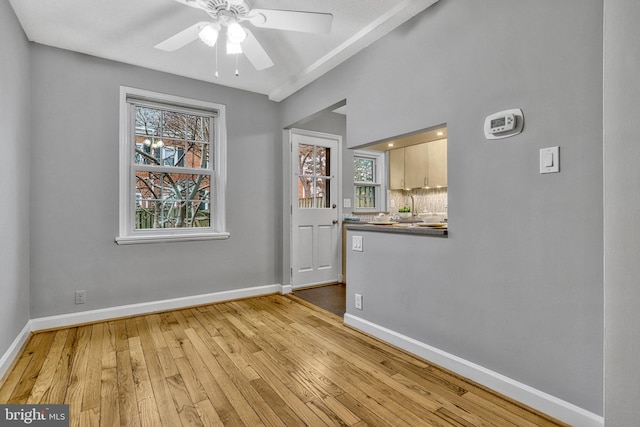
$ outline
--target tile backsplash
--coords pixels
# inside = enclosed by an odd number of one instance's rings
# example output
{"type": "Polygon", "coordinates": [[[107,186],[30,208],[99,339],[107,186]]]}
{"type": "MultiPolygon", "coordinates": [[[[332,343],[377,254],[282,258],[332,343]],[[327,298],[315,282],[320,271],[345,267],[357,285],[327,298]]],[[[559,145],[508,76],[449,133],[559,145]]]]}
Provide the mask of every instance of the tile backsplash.
{"type": "Polygon", "coordinates": [[[388,205],[390,213],[397,213],[398,209],[407,206],[411,206],[410,194],[414,196],[414,207],[415,213],[427,212],[432,213],[447,213],[448,197],[447,188],[434,188],[432,189],[416,189],[408,191],[396,190],[389,191],[389,196],[388,205]]]}
{"type": "MultiPolygon", "coordinates": [[[[409,195],[413,195],[414,199],[414,208],[416,213],[428,212],[431,213],[447,213],[448,197],[447,188],[435,188],[431,189],[416,189],[408,191],[396,190],[389,190],[387,203],[388,207],[388,212],[391,214],[397,213],[399,209],[406,205],[411,206],[411,201],[409,195]],[[391,207],[393,200],[393,209],[391,207]]],[[[369,221],[374,220],[377,214],[356,213],[355,215],[364,221],[369,221]]]]}

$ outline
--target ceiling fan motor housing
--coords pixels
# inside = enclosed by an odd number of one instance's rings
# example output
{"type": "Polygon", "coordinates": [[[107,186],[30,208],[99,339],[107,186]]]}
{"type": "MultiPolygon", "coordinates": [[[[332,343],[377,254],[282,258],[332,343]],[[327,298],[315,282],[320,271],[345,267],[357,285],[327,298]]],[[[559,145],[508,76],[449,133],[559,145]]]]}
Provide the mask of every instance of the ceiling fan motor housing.
{"type": "Polygon", "coordinates": [[[249,6],[245,1],[237,2],[239,1],[215,0],[208,0],[205,4],[205,11],[213,18],[217,20],[223,25],[228,23],[235,22],[240,18],[247,16],[250,10],[249,6]]]}

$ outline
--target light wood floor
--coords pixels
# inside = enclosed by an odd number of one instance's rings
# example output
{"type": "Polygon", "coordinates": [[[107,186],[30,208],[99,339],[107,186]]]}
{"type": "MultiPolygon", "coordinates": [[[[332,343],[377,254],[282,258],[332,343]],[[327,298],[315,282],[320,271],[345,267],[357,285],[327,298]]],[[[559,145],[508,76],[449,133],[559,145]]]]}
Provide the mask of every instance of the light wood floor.
{"type": "Polygon", "coordinates": [[[563,425],[434,366],[342,325],[342,319],[294,297],[274,295],[39,333],[32,336],[0,388],[0,403],[69,403],[72,426],[251,426],[322,426],[326,425],[377,426],[552,426],[563,425]]]}

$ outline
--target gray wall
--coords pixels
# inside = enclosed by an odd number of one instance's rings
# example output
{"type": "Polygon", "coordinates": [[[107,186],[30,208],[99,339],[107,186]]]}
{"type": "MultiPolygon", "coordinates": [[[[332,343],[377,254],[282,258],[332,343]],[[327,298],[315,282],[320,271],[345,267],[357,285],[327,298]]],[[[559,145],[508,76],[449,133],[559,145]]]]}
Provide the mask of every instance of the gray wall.
{"type": "Polygon", "coordinates": [[[33,130],[31,189],[31,313],[34,318],[43,316],[256,286],[280,283],[281,189],[280,133],[278,129],[277,106],[264,96],[218,86],[84,55],[34,44],[32,48],[33,88],[32,120],[35,124],[33,130]],[[113,243],[118,231],[118,107],[120,85],[128,86],[221,103],[227,105],[228,165],[227,229],[231,234],[230,240],[122,246],[113,243]],[[73,294],[78,288],[87,290],[87,304],[74,306],[73,294]]]}
{"type": "Polygon", "coordinates": [[[604,119],[604,237],[605,259],[605,420],[607,427],[625,427],[639,424],[638,403],[640,399],[640,374],[638,368],[640,357],[640,250],[640,231],[638,224],[640,209],[640,146],[638,139],[640,132],[640,85],[637,80],[640,73],[640,52],[637,47],[637,42],[640,38],[638,23],[640,16],[640,3],[623,0],[605,0],[604,119]]]}
{"type": "Polygon", "coordinates": [[[351,312],[497,371],[597,413],[602,413],[603,276],[606,294],[606,378],[605,413],[607,426],[625,426],[637,423],[636,403],[640,397],[636,364],[640,356],[637,307],[640,302],[637,230],[634,226],[640,205],[637,195],[638,125],[631,119],[638,109],[637,23],[640,7],[623,0],[606,0],[604,131],[605,215],[603,240],[601,136],[602,0],[554,2],[550,0],[531,2],[441,0],[437,5],[275,108],[264,97],[27,43],[8,2],[0,2],[0,54],[9,60],[0,61],[0,122],[4,134],[2,180],[5,184],[0,220],[0,271],[0,355],[5,351],[29,318],[29,282],[32,286],[32,317],[250,286],[281,282],[282,184],[281,128],[348,98],[348,142],[351,147],[444,122],[449,123],[449,204],[451,232],[449,239],[405,238],[407,247],[396,252],[380,249],[382,236],[367,237],[365,256],[377,256],[386,265],[407,253],[401,268],[389,271],[390,282],[366,284],[365,312],[351,312]],[[229,205],[242,208],[229,213],[230,241],[121,247],[112,244],[117,228],[117,88],[121,84],[225,103],[229,109],[229,205]],[[502,142],[487,143],[479,133],[484,116],[498,109],[522,107],[527,121],[524,134],[502,142]],[[562,146],[562,173],[548,176],[537,175],[537,149],[554,145],[562,146]],[[73,306],[73,289],[88,290],[88,305],[73,306]],[[375,295],[390,296],[384,310],[375,295]],[[601,265],[604,248],[606,276],[601,265]],[[497,56],[501,48],[511,55],[497,56]],[[567,121],[557,121],[559,111],[567,121]]]}
{"type": "Polygon", "coordinates": [[[0,6],[0,59],[0,100],[0,129],[2,129],[2,165],[0,169],[0,181],[3,187],[0,214],[0,292],[0,358],[29,321],[29,187],[30,175],[29,150],[31,139],[32,118],[29,113],[31,91],[29,77],[30,72],[29,45],[8,1],[1,1],[0,6]]]}
{"type": "Polygon", "coordinates": [[[364,293],[365,311],[356,311],[349,303],[348,312],[446,351],[572,403],[597,414],[602,414],[603,365],[602,84],[602,0],[538,1],[534,2],[443,0],[330,73],[283,102],[282,123],[286,125],[346,98],[348,106],[347,133],[350,147],[444,123],[448,124],[449,158],[449,238],[441,239],[366,234],[361,263],[351,250],[348,254],[348,301],[353,301],[353,292],[364,293]],[[525,131],[515,138],[490,142],[484,139],[482,128],[485,116],[505,108],[522,108],[525,116],[525,131]],[[561,174],[539,175],[539,148],[561,146],[561,174]]]}

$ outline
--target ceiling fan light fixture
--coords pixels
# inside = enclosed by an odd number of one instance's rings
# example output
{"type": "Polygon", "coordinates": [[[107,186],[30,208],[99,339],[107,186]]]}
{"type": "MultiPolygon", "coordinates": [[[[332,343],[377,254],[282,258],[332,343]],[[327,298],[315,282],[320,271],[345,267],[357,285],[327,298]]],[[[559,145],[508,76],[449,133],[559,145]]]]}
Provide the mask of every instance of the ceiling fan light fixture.
{"type": "Polygon", "coordinates": [[[238,44],[242,43],[246,38],[247,34],[237,21],[232,23],[227,26],[227,35],[228,39],[231,43],[238,44]]]}
{"type": "Polygon", "coordinates": [[[230,40],[228,39],[226,44],[227,54],[241,54],[242,52],[242,48],[240,44],[241,43],[234,43],[230,40]]]}
{"type": "Polygon", "coordinates": [[[203,27],[199,34],[199,38],[208,46],[212,47],[216,44],[220,29],[220,25],[216,22],[212,22],[203,27]]]}

